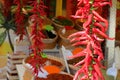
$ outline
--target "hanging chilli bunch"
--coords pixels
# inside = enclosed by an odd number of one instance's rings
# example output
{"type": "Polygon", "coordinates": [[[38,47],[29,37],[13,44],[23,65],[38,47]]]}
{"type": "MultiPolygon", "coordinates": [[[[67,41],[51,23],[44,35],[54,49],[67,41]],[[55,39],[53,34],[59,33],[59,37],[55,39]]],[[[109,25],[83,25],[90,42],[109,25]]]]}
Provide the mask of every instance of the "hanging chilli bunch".
{"type": "Polygon", "coordinates": [[[25,28],[26,22],[25,24],[26,16],[28,16],[27,19],[27,21],[30,21],[31,23],[30,27],[31,29],[30,33],[31,47],[30,47],[32,51],[31,55],[31,59],[27,62],[31,64],[33,72],[36,76],[38,75],[38,71],[42,70],[41,69],[41,67],[45,62],[45,61],[43,57],[44,57],[42,53],[41,54],[42,49],[43,51],[44,45],[42,41],[42,38],[44,38],[44,36],[42,32],[41,31],[43,25],[43,21],[46,14],[44,10],[47,7],[45,6],[44,5],[43,0],[14,0],[14,3],[17,4],[17,8],[15,13],[15,17],[17,28],[18,34],[21,34],[21,39],[22,37],[25,33],[25,28]],[[29,5],[30,10],[29,11],[25,8],[29,5]]]}
{"type": "Polygon", "coordinates": [[[26,23],[25,18],[26,20],[26,14],[24,12],[24,7],[26,6],[25,2],[26,4],[25,0],[14,0],[14,2],[13,2],[16,6],[16,10],[14,14],[15,18],[15,23],[17,30],[16,34],[19,35],[20,35],[20,39],[24,38],[23,37],[24,34],[25,36],[25,31],[26,23]]]}
{"type": "Polygon", "coordinates": [[[36,75],[37,77],[38,71],[42,70],[41,69],[41,67],[45,62],[45,61],[42,55],[44,55],[40,52],[44,49],[44,43],[43,45],[42,38],[44,38],[45,37],[41,31],[43,24],[44,18],[46,14],[44,11],[44,8],[45,10],[46,6],[44,6],[43,0],[34,0],[31,5],[32,7],[33,5],[33,7],[30,12],[33,14],[30,16],[30,20],[32,21],[32,25],[30,26],[32,30],[31,31],[32,46],[31,47],[33,54],[33,56],[31,60],[29,61],[33,68],[34,72],[36,75]]]}
{"type": "Polygon", "coordinates": [[[73,34],[67,38],[71,40],[69,41],[73,43],[73,46],[85,46],[84,50],[73,56],[70,56],[70,58],[75,58],[83,56],[86,57],[83,60],[78,62],[75,66],[81,66],[81,67],[76,73],[74,77],[74,80],[78,80],[76,79],[80,76],[83,76],[79,78],[81,79],[79,80],[104,80],[104,78],[101,72],[100,68],[104,68],[104,66],[102,66],[101,62],[104,58],[103,53],[101,47],[101,42],[105,39],[113,40],[113,38],[109,38],[106,34],[106,32],[108,29],[108,21],[105,19],[99,14],[95,11],[100,7],[104,7],[106,5],[110,5],[113,3],[109,0],[78,0],[78,5],[77,3],[78,10],[77,10],[75,15],[71,17],[82,19],[83,19],[87,20],[83,23],[83,31],[80,31],[73,34]],[[100,36],[102,37],[99,37],[100,36]]]}

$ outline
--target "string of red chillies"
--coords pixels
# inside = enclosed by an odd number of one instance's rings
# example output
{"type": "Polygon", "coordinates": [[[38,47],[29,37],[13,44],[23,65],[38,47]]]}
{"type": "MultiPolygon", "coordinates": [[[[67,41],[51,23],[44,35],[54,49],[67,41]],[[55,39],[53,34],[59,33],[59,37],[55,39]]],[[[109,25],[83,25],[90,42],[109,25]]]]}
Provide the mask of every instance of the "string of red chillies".
{"type": "Polygon", "coordinates": [[[96,12],[96,9],[100,7],[104,7],[106,5],[110,5],[111,7],[111,0],[78,0],[78,5],[77,3],[78,10],[77,10],[75,15],[71,17],[83,19],[87,20],[83,23],[83,31],[80,31],[73,34],[68,37],[69,40],[70,38],[70,42],[73,43],[73,46],[81,46],[81,45],[85,47],[83,51],[77,54],[69,57],[71,58],[75,58],[83,56],[86,57],[83,60],[78,62],[75,66],[81,66],[81,67],[76,73],[73,80],[77,80],[79,76],[83,76],[79,79],[82,80],[105,80],[100,69],[100,68],[104,68],[106,67],[102,66],[101,62],[104,58],[103,53],[101,47],[101,42],[105,39],[113,40],[115,38],[109,38],[106,34],[107,29],[108,31],[108,20],[104,19],[101,15],[96,12]],[[97,36],[100,35],[101,37],[97,36]]]}
{"type": "Polygon", "coordinates": [[[3,12],[4,14],[3,15],[8,19],[9,19],[9,15],[10,13],[11,7],[13,3],[11,0],[4,0],[3,3],[4,8],[3,6],[3,12]]]}
{"type": "Polygon", "coordinates": [[[37,76],[38,75],[38,71],[41,71],[41,66],[44,65],[44,64],[46,60],[43,58],[42,58],[41,54],[42,56],[41,52],[44,48],[44,43],[43,45],[42,38],[44,38],[45,37],[41,31],[43,24],[43,22],[44,18],[43,18],[46,14],[44,10],[46,7],[47,6],[44,6],[43,0],[35,0],[29,5],[33,6],[33,7],[30,12],[33,14],[30,16],[30,20],[32,21],[32,25],[30,26],[31,28],[31,36],[30,34],[32,42],[32,43],[31,47],[33,56],[32,55],[32,59],[28,62],[32,65],[33,68],[32,69],[35,75],[37,76]]]}
{"type": "Polygon", "coordinates": [[[32,55],[30,60],[27,62],[31,64],[33,72],[36,76],[38,75],[38,71],[41,71],[41,66],[44,65],[44,64],[46,60],[44,58],[43,59],[41,55],[42,55],[41,51],[44,49],[44,45],[42,41],[42,37],[43,38],[45,37],[41,31],[43,24],[44,17],[46,14],[44,10],[47,7],[45,6],[44,5],[43,0],[14,0],[14,2],[17,6],[17,8],[15,14],[15,18],[17,26],[17,30],[20,35],[21,33],[21,39],[22,37],[25,33],[25,26],[24,19],[25,21],[25,16],[27,16],[27,14],[25,14],[27,11],[24,13],[23,9],[25,9],[24,6],[25,8],[28,4],[32,7],[30,11],[29,12],[30,14],[28,19],[30,20],[32,24],[30,26],[31,30],[30,35],[31,44],[32,42],[30,49],[31,47],[32,52],[31,55],[32,55]]]}
{"type": "Polygon", "coordinates": [[[23,35],[25,35],[25,30],[26,24],[25,17],[27,15],[23,13],[22,9],[23,9],[25,5],[23,0],[14,0],[13,4],[14,3],[16,5],[17,5],[15,13],[15,22],[17,30],[16,34],[19,35],[20,33],[20,41],[21,39],[22,41],[23,35]]]}

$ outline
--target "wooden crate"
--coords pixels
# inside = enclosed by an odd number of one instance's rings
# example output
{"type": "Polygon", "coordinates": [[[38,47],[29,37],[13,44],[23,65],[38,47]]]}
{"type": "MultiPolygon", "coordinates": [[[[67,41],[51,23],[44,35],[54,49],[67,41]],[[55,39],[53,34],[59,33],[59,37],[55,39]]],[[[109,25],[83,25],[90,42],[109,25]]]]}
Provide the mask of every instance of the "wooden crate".
{"type": "Polygon", "coordinates": [[[27,57],[25,54],[21,53],[22,54],[8,54],[7,57],[8,59],[6,60],[8,60],[6,69],[7,71],[7,76],[8,80],[19,80],[18,73],[18,72],[16,68],[17,63],[18,64],[22,64],[23,59],[27,57]]]}
{"type": "Polygon", "coordinates": [[[18,75],[14,75],[7,73],[7,76],[8,80],[19,80],[19,79],[18,75]]]}

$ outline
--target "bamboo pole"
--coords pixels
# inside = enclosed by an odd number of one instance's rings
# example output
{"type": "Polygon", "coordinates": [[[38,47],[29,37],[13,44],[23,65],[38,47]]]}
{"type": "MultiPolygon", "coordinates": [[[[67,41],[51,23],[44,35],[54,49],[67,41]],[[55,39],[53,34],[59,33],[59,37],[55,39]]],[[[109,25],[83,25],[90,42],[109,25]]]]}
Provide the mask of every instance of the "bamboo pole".
{"type": "Polygon", "coordinates": [[[62,0],[56,0],[56,16],[61,16],[62,14],[62,0]]]}
{"type": "MultiPolygon", "coordinates": [[[[112,7],[110,9],[110,13],[109,24],[109,28],[108,33],[109,37],[114,38],[115,36],[116,22],[116,4],[117,0],[112,0],[112,7]]],[[[107,57],[107,63],[108,61],[107,66],[110,67],[111,67],[114,61],[115,45],[115,40],[106,40],[107,54],[108,54],[107,57]]]]}

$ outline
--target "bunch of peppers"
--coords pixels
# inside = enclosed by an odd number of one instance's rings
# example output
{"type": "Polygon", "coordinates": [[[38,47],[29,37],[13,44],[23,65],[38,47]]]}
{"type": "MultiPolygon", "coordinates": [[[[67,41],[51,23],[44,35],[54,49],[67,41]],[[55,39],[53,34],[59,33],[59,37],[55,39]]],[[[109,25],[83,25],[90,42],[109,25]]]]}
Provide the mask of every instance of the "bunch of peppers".
{"type": "Polygon", "coordinates": [[[19,35],[20,33],[20,38],[21,40],[24,34],[25,36],[25,28],[26,24],[25,26],[26,23],[25,18],[26,14],[23,13],[22,9],[23,9],[25,5],[23,1],[21,0],[14,0],[13,4],[14,3],[16,5],[17,5],[15,13],[15,22],[17,31],[16,34],[19,35]]]}
{"type": "Polygon", "coordinates": [[[33,52],[33,57],[30,61],[30,63],[33,67],[34,72],[36,75],[37,76],[39,70],[41,70],[42,64],[43,66],[46,60],[42,57],[42,53],[41,53],[44,48],[44,44],[43,44],[42,40],[45,36],[43,34],[41,30],[43,26],[43,24],[44,18],[43,18],[46,14],[44,11],[44,10],[46,7],[45,8],[44,4],[42,0],[35,0],[32,5],[33,5],[33,7],[31,11],[32,14],[34,14],[30,16],[30,20],[32,20],[32,25],[30,26],[32,29],[31,33],[32,43],[33,43],[31,47],[31,48],[33,52]]]}
{"type": "Polygon", "coordinates": [[[20,35],[21,35],[21,40],[22,38],[22,37],[25,33],[25,29],[26,25],[25,25],[26,23],[25,22],[26,18],[28,22],[28,19],[31,23],[31,25],[29,26],[31,29],[30,33],[30,37],[31,43],[32,43],[30,49],[31,47],[32,52],[31,53],[31,59],[27,62],[31,64],[33,72],[36,76],[38,75],[38,71],[42,70],[41,69],[41,66],[44,65],[45,61],[46,61],[43,57],[42,55],[44,54],[41,53],[44,48],[44,43],[43,45],[42,38],[44,38],[45,37],[41,31],[43,27],[43,24],[44,18],[46,15],[45,11],[43,10],[47,7],[43,5],[45,4],[44,3],[43,0],[14,0],[14,4],[18,5],[17,6],[17,8],[15,12],[15,19],[17,27],[17,30],[20,35]],[[31,6],[29,11],[26,10],[26,6],[29,6],[27,5],[31,6]],[[26,17],[27,16],[29,17],[26,17]]]}
{"type": "Polygon", "coordinates": [[[84,59],[78,62],[75,66],[81,66],[81,67],[76,73],[74,77],[74,80],[77,80],[79,76],[83,76],[79,78],[81,79],[79,80],[104,80],[104,78],[100,69],[101,68],[105,68],[102,64],[101,62],[104,58],[103,53],[101,47],[101,42],[105,39],[113,40],[115,38],[109,38],[106,34],[107,29],[108,31],[108,20],[104,19],[100,14],[95,11],[100,7],[102,8],[103,7],[106,5],[112,5],[112,1],[110,0],[78,0],[78,5],[77,3],[78,10],[77,10],[75,15],[71,17],[82,19],[86,20],[85,21],[83,24],[83,30],[75,33],[69,36],[68,39],[70,39],[70,42],[73,43],[73,46],[81,46],[81,45],[85,47],[83,51],[77,54],[69,57],[71,58],[75,58],[83,56],[85,57],[84,59]],[[102,37],[99,37],[100,36],[102,37]]]}

